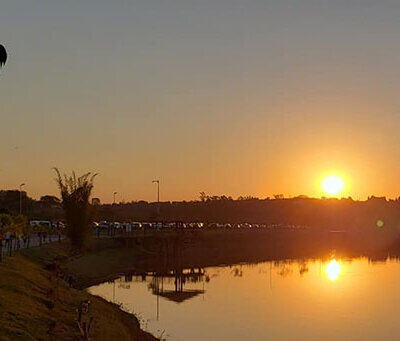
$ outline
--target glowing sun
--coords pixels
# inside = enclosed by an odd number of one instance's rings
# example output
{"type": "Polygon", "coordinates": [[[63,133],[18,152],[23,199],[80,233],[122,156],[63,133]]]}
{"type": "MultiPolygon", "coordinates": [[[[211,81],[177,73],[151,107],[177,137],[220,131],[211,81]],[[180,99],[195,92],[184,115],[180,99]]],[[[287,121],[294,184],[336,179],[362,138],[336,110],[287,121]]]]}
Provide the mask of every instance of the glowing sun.
{"type": "Polygon", "coordinates": [[[323,179],[322,184],[322,188],[324,192],[328,195],[337,195],[341,193],[344,189],[345,185],[343,179],[337,176],[332,175],[323,179]]]}

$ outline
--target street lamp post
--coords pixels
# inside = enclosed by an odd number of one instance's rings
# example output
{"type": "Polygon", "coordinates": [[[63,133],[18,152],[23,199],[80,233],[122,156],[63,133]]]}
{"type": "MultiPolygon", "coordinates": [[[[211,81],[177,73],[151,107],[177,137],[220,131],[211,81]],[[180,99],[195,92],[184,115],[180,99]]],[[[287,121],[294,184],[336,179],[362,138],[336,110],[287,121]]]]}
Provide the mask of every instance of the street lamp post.
{"type": "Polygon", "coordinates": [[[158,180],[153,180],[152,183],[156,183],[157,185],[157,213],[159,216],[160,210],[160,181],[158,180]]]}
{"type": "Polygon", "coordinates": [[[25,183],[21,183],[23,184],[20,184],[19,188],[20,196],[20,208],[19,212],[21,216],[22,214],[22,187],[25,186],[25,183]]]}
{"type": "Polygon", "coordinates": [[[116,198],[115,200],[117,192],[114,192],[113,195],[113,202],[115,205],[116,201],[115,202],[116,198]]]}

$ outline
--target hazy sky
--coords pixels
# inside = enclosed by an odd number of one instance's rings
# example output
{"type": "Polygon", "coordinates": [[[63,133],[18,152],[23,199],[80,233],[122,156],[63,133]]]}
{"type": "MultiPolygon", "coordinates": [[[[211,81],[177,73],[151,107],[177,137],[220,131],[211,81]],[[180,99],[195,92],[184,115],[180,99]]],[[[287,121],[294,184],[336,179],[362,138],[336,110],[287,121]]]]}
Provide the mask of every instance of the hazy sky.
{"type": "Polygon", "coordinates": [[[154,178],[161,179],[162,200],[195,199],[200,191],[213,194],[270,196],[278,192],[290,196],[301,194],[320,195],[318,183],[323,175],[331,173],[342,175],[347,182],[347,194],[359,199],[371,194],[398,197],[400,193],[400,2],[383,0],[262,0],[83,0],[4,0],[0,9],[0,40],[9,50],[9,62],[0,73],[0,188],[16,188],[25,181],[27,193],[35,197],[56,191],[52,166],[67,170],[100,172],[94,193],[104,201],[111,201],[113,190],[119,193],[117,200],[155,200],[154,178]]]}

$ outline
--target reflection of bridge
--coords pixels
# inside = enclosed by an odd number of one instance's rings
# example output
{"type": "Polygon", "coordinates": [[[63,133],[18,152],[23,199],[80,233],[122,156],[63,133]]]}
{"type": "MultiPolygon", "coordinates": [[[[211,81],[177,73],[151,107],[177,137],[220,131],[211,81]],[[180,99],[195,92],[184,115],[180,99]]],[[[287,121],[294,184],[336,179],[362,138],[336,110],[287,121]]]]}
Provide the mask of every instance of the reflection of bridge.
{"type": "Polygon", "coordinates": [[[147,281],[147,277],[151,279],[148,287],[152,294],[157,295],[157,320],[159,317],[159,297],[162,297],[168,300],[179,304],[197,296],[205,293],[204,286],[204,282],[210,280],[206,274],[204,269],[200,268],[180,269],[176,269],[163,271],[154,271],[126,274],[125,277],[125,282],[142,282],[147,281]],[[185,289],[185,285],[189,283],[202,283],[202,289],[185,289]],[[171,288],[171,283],[173,283],[173,287],[171,288]]]}
{"type": "Polygon", "coordinates": [[[204,292],[204,290],[184,290],[184,286],[186,282],[197,283],[204,278],[205,273],[203,269],[200,268],[196,269],[189,269],[189,271],[185,271],[181,269],[177,270],[173,270],[164,274],[160,273],[155,274],[153,278],[152,282],[149,286],[153,294],[159,295],[167,298],[178,303],[180,303],[196,295],[192,294],[199,294],[204,292]],[[164,289],[164,279],[168,278],[174,279],[174,290],[168,290],[164,289]],[[189,293],[192,295],[184,295],[189,293]]]}

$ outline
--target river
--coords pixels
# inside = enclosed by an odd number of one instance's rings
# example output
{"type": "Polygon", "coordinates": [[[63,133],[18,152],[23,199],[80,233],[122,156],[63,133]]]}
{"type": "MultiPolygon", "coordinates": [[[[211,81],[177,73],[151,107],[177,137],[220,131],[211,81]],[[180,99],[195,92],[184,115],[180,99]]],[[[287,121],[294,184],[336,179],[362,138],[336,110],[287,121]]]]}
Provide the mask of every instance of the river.
{"type": "Polygon", "coordinates": [[[122,308],[137,315],[141,321],[142,327],[163,339],[180,341],[187,340],[252,340],[378,340],[397,340],[400,333],[400,325],[398,321],[400,314],[400,262],[395,259],[388,259],[373,261],[366,258],[343,259],[332,257],[325,259],[319,259],[276,261],[195,269],[187,269],[161,274],[130,274],[113,281],[90,287],[89,291],[110,301],[122,304],[122,308]]]}

